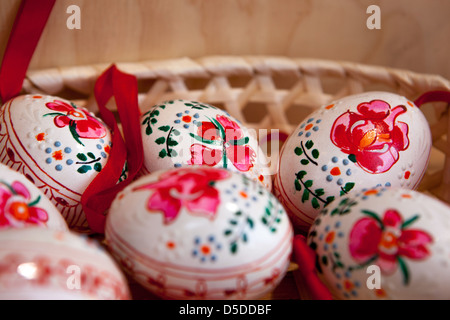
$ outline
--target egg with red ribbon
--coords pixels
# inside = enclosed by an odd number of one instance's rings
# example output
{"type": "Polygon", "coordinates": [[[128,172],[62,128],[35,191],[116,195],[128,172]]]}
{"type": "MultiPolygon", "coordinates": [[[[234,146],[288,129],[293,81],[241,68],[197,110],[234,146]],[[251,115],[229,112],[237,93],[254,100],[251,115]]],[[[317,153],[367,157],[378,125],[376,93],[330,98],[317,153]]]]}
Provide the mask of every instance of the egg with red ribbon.
{"type": "Polygon", "coordinates": [[[294,224],[301,230],[307,230],[318,213],[334,201],[339,201],[340,197],[359,190],[378,186],[416,189],[424,174],[428,164],[432,144],[430,128],[426,118],[420,109],[410,100],[397,94],[377,91],[351,95],[323,106],[311,114],[295,129],[284,143],[280,152],[278,171],[274,180],[274,191],[278,198],[285,206],[294,224]]]}
{"type": "Polygon", "coordinates": [[[141,116],[141,129],[144,151],[144,162],[141,174],[145,174],[160,170],[192,165],[203,165],[211,167],[219,167],[241,173],[271,189],[272,183],[269,161],[265,153],[258,144],[258,133],[248,128],[234,117],[224,110],[207,103],[180,99],[178,100],[168,100],[154,106],[141,116]]]}
{"type": "Polygon", "coordinates": [[[108,160],[112,144],[110,130],[102,120],[86,109],[70,101],[54,96],[29,94],[16,97],[6,102],[0,109],[0,155],[1,163],[24,175],[31,181],[50,199],[66,220],[69,227],[79,232],[89,232],[89,227],[81,203],[81,196],[91,182],[103,168],[108,160]]]}

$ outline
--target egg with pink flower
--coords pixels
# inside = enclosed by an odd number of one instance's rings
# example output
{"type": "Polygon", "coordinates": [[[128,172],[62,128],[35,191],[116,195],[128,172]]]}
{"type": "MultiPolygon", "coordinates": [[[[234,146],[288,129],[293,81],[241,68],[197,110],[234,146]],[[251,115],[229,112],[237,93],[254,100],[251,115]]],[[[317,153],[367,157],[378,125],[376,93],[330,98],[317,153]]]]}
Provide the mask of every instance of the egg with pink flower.
{"type": "Polygon", "coordinates": [[[207,103],[180,99],[165,101],[156,105],[142,115],[141,120],[141,131],[143,139],[144,153],[144,162],[141,174],[145,174],[160,170],[192,165],[203,165],[211,167],[219,167],[244,174],[252,179],[261,183],[270,189],[272,184],[269,161],[265,153],[258,144],[258,132],[251,130],[224,110],[207,103]]]}
{"type": "Polygon", "coordinates": [[[416,189],[421,181],[427,167],[432,145],[430,128],[427,119],[420,109],[411,100],[397,94],[385,92],[366,92],[345,97],[321,107],[307,117],[294,131],[285,142],[280,153],[278,170],[274,180],[274,191],[279,199],[285,206],[293,222],[300,230],[307,231],[316,216],[322,210],[342,196],[368,188],[379,186],[386,187],[400,187],[408,189],[416,189]]]}
{"type": "Polygon", "coordinates": [[[308,234],[307,243],[314,250],[316,257],[317,274],[335,299],[388,299],[397,300],[450,299],[450,293],[450,228],[450,206],[433,196],[410,189],[377,187],[373,189],[365,189],[350,196],[343,197],[329,205],[316,218],[308,234]]]}
{"type": "Polygon", "coordinates": [[[1,163],[20,173],[33,182],[61,213],[70,228],[82,232],[89,232],[89,227],[81,205],[81,196],[89,184],[103,168],[107,162],[112,144],[110,130],[102,120],[86,109],[70,101],[58,97],[37,94],[33,95],[29,94],[16,97],[6,102],[0,109],[0,155],[1,163]]]}
{"type": "Polygon", "coordinates": [[[276,288],[286,274],[292,250],[293,230],[289,219],[283,207],[267,188],[243,174],[222,168],[193,165],[157,171],[136,179],[117,195],[107,215],[105,231],[105,242],[112,254],[129,276],[155,295],[165,299],[259,299],[276,288]]]}

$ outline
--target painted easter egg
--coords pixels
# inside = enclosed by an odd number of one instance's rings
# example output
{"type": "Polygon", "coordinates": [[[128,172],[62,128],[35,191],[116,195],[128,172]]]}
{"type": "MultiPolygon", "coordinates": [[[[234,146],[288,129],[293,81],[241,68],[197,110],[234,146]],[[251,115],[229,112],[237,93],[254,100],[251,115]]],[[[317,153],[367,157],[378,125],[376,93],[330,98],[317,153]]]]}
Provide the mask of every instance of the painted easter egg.
{"type": "Polygon", "coordinates": [[[80,201],[83,193],[89,184],[104,167],[108,159],[111,146],[111,136],[109,128],[102,121],[93,114],[69,101],[57,97],[42,95],[23,95],[12,99],[4,104],[0,110],[0,138],[1,162],[24,175],[36,185],[54,204],[65,218],[70,228],[79,231],[85,231],[89,229],[80,201]]]}
{"type": "Polygon", "coordinates": [[[5,300],[79,300],[83,299],[108,300],[114,300],[131,299],[126,279],[116,263],[106,251],[95,241],[71,231],[59,231],[43,228],[24,228],[20,229],[10,229],[0,232],[0,299],[5,300]]]}
{"type": "Polygon", "coordinates": [[[307,238],[308,244],[316,252],[319,276],[335,298],[340,299],[450,299],[450,208],[448,204],[428,195],[410,189],[378,187],[374,189],[364,190],[351,196],[343,197],[331,204],[315,219],[307,238]]]}
{"type": "Polygon", "coordinates": [[[0,163],[0,230],[15,228],[29,227],[33,226],[50,228],[50,229],[63,231],[68,229],[65,219],[52,203],[36,186],[23,175],[0,163]]]}
{"type": "Polygon", "coordinates": [[[297,127],[284,144],[280,153],[278,170],[274,182],[274,192],[286,208],[295,226],[306,231],[318,213],[333,201],[339,201],[340,197],[364,188],[371,188],[377,186],[389,186],[415,189],[419,184],[428,164],[432,144],[430,129],[427,120],[419,108],[406,98],[393,93],[381,92],[369,92],[346,97],[321,107],[310,115],[297,127]]]}
{"type": "Polygon", "coordinates": [[[161,170],[139,178],[119,193],[113,202],[107,218],[105,233],[106,242],[111,252],[133,278],[154,294],[167,299],[255,299],[263,296],[275,288],[283,278],[289,265],[292,246],[293,229],[284,208],[264,186],[242,174],[221,168],[213,168],[205,166],[187,166],[176,169],[161,170]]]}
{"type": "Polygon", "coordinates": [[[250,178],[260,182],[270,189],[272,183],[268,160],[258,144],[257,135],[247,128],[236,119],[223,110],[209,104],[185,100],[171,100],[157,105],[142,115],[141,128],[144,150],[144,163],[142,172],[146,174],[150,172],[189,165],[206,165],[212,167],[220,167],[245,174],[250,178]]]}

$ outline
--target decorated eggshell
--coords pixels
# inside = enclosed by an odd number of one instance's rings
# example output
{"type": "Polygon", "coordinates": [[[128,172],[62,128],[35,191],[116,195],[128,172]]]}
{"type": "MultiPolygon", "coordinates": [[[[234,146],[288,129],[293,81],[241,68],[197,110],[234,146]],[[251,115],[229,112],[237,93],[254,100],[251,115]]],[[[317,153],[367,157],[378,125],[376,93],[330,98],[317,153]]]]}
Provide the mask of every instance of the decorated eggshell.
{"type": "Polygon", "coordinates": [[[258,144],[256,136],[236,119],[223,110],[208,104],[185,100],[171,100],[155,106],[150,110],[142,115],[141,128],[144,150],[144,163],[142,172],[145,174],[156,171],[190,165],[207,165],[213,167],[222,167],[234,171],[243,173],[253,180],[259,181],[270,190],[272,183],[268,159],[258,144]]]}
{"type": "Polygon", "coordinates": [[[432,144],[429,125],[421,110],[406,98],[393,93],[381,92],[367,92],[340,99],[315,111],[298,126],[283,145],[279,159],[279,166],[274,182],[274,193],[284,205],[295,226],[306,231],[318,213],[334,200],[339,201],[339,197],[362,189],[378,186],[389,186],[416,189],[427,167],[432,144]]]}
{"type": "Polygon", "coordinates": [[[221,168],[212,168],[204,166],[187,166],[182,168],[163,170],[139,178],[122,191],[113,202],[107,218],[105,233],[106,242],[112,253],[134,279],[155,294],[168,299],[252,299],[260,297],[274,289],[284,276],[290,261],[293,232],[289,219],[280,203],[265,187],[241,174],[221,168]]]}
{"type": "Polygon", "coordinates": [[[57,231],[44,228],[24,228],[20,229],[10,229],[0,232],[0,300],[77,300],[81,299],[116,300],[130,298],[129,288],[124,275],[110,255],[94,240],[70,231],[57,231]]]}
{"type": "Polygon", "coordinates": [[[336,298],[343,299],[450,299],[450,208],[447,204],[435,198],[414,190],[399,188],[378,188],[366,190],[359,193],[344,197],[334,202],[317,217],[308,235],[308,244],[316,251],[320,277],[336,298]]]}
{"type": "Polygon", "coordinates": [[[63,231],[68,229],[67,223],[61,214],[47,197],[30,181],[23,175],[0,163],[0,198],[2,199],[0,203],[0,230],[11,228],[18,228],[34,226],[50,228],[50,229],[63,231]]]}
{"type": "Polygon", "coordinates": [[[111,146],[111,135],[109,130],[103,122],[93,114],[69,101],[57,97],[42,95],[24,95],[16,97],[4,104],[0,111],[0,156],[1,162],[24,175],[34,183],[55,205],[64,217],[70,228],[79,231],[84,231],[89,229],[80,201],[81,196],[89,184],[106,164],[111,146]]]}

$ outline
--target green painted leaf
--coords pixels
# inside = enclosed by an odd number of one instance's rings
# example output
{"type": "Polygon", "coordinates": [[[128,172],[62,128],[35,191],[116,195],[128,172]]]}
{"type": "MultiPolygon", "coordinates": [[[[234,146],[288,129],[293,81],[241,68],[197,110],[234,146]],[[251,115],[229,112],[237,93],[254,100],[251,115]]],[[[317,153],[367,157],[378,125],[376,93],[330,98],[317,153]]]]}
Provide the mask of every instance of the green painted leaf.
{"type": "Polygon", "coordinates": [[[78,159],[82,161],[86,161],[87,160],[87,156],[86,155],[82,153],[78,153],[77,156],[78,159]]]}
{"type": "Polygon", "coordinates": [[[40,194],[35,200],[28,204],[28,207],[32,207],[39,203],[39,202],[41,198],[40,194]]]}
{"type": "Polygon", "coordinates": [[[303,151],[301,147],[296,147],[294,151],[297,156],[301,156],[303,153],[303,151]]]}
{"type": "Polygon", "coordinates": [[[321,208],[320,207],[320,205],[317,199],[317,198],[314,197],[311,202],[312,203],[312,207],[315,209],[321,208]]]}
{"type": "Polygon", "coordinates": [[[382,220],[381,219],[376,213],[369,210],[361,210],[361,212],[367,215],[368,215],[374,219],[379,223],[380,227],[383,231],[384,228],[384,225],[382,220]]]}
{"type": "Polygon", "coordinates": [[[307,190],[309,189],[305,189],[302,196],[302,201],[303,203],[308,200],[309,200],[309,195],[311,193],[307,190]]]}
{"type": "Polygon", "coordinates": [[[168,132],[169,131],[171,127],[168,125],[164,125],[166,126],[162,126],[158,127],[158,129],[164,132],[168,132]]]}
{"type": "Polygon", "coordinates": [[[324,189],[322,188],[317,189],[315,190],[315,194],[318,196],[321,196],[325,194],[324,189]]]}
{"type": "Polygon", "coordinates": [[[309,160],[305,159],[303,159],[299,162],[303,165],[308,165],[309,164],[309,160]]]}
{"type": "Polygon", "coordinates": [[[146,135],[148,135],[152,134],[152,130],[151,126],[147,126],[146,128],[146,132],[145,130],[146,135]]]}
{"type": "Polygon", "coordinates": [[[305,187],[310,188],[313,184],[313,180],[308,180],[304,183],[305,187]]]}
{"type": "Polygon", "coordinates": [[[88,171],[92,169],[92,167],[88,165],[84,165],[80,167],[79,167],[77,171],[82,174],[87,173],[88,171]]]}
{"type": "Polygon", "coordinates": [[[168,139],[168,145],[171,146],[177,146],[178,144],[178,142],[177,141],[172,139],[168,139]]]}
{"type": "Polygon", "coordinates": [[[319,151],[317,149],[313,149],[311,155],[312,153],[312,155],[316,160],[319,156],[319,151]]]}
{"type": "Polygon", "coordinates": [[[94,159],[95,159],[95,155],[91,152],[88,152],[87,155],[89,158],[94,159]]]}
{"type": "Polygon", "coordinates": [[[235,254],[237,252],[238,248],[237,242],[234,242],[230,244],[230,249],[231,253],[235,254]]]}
{"type": "Polygon", "coordinates": [[[169,149],[169,156],[172,157],[176,157],[178,154],[176,150],[174,149],[169,149]]]}
{"type": "Polygon", "coordinates": [[[155,141],[155,143],[157,143],[159,145],[164,144],[166,140],[165,137],[159,137],[161,138],[157,138],[155,141]]]}
{"type": "Polygon", "coordinates": [[[156,124],[157,123],[157,119],[156,118],[152,118],[150,121],[151,124],[156,124]]]}
{"type": "Polygon", "coordinates": [[[335,197],[334,196],[330,196],[326,198],[326,199],[327,204],[325,205],[327,205],[334,201],[335,197]]]}
{"type": "Polygon", "coordinates": [[[254,223],[252,219],[251,218],[247,218],[247,222],[251,229],[252,228],[253,230],[254,224],[254,223]]]}
{"type": "Polygon", "coordinates": [[[173,129],[171,133],[175,135],[175,136],[179,136],[181,134],[180,131],[176,130],[178,129],[173,129]]]}
{"type": "Polygon", "coordinates": [[[302,170],[298,172],[296,176],[297,176],[297,179],[302,180],[305,175],[307,174],[307,172],[303,170],[302,170]]]}
{"type": "Polygon", "coordinates": [[[354,154],[350,154],[348,157],[349,160],[355,163],[357,162],[356,157],[354,154]]]}
{"type": "Polygon", "coordinates": [[[403,223],[401,227],[403,229],[407,227],[418,219],[419,219],[419,215],[416,215],[412,217],[404,222],[403,223]]]}
{"type": "Polygon", "coordinates": [[[308,150],[312,148],[314,146],[314,142],[312,140],[308,140],[305,145],[308,150]]]}
{"type": "Polygon", "coordinates": [[[355,185],[355,183],[351,182],[348,183],[347,182],[343,188],[345,191],[346,192],[350,192],[348,191],[352,190],[355,185]]]}
{"type": "Polygon", "coordinates": [[[295,180],[295,188],[297,191],[301,191],[302,188],[300,182],[297,180],[295,180]]]}
{"type": "Polygon", "coordinates": [[[404,285],[408,285],[409,283],[409,271],[406,264],[403,259],[399,256],[398,255],[397,260],[399,264],[400,269],[403,275],[403,281],[404,285]]]}
{"type": "Polygon", "coordinates": [[[245,242],[245,244],[248,240],[248,237],[246,233],[243,233],[241,237],[242,237],[243,242],[245,242]]]}
{"type": "Polygon", "coordinates": [[[161,158],[165,158],[167,156],[167,152],[166,149],[162,149],[159,153],[159,157],[161,158]]]}
{"type": "Polygon", "coordinates": [[[99,164],[98,162],[94,164],[94,170],[98,172],[100,172],[102,170],[102,166],[100,162],[99,164]]]}
{"type": "Polygon", "coordinates": [[[224,235],[227,236],[231,235],[232,234],[232,230],[228,229],[224,231],[224,235]]]}

